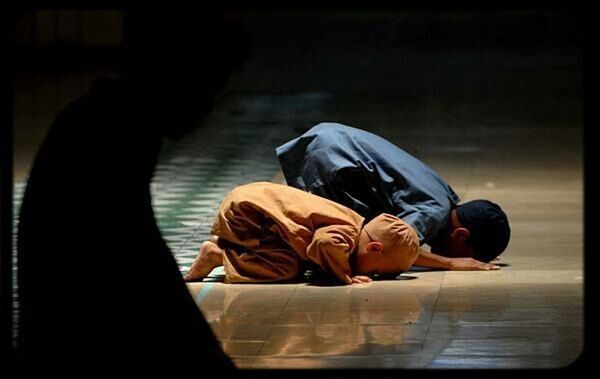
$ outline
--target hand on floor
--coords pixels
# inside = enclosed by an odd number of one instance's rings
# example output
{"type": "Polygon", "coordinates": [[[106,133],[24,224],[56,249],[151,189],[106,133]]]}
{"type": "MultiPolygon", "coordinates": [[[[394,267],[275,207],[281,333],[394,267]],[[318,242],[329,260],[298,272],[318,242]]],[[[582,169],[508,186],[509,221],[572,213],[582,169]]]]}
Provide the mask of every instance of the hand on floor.
{"type": "Polygon", "coordinates": [[[472,258],[452,258],[451,263],[450,270],[459,271],[482,271],[497,270],[501,267],[490,263],[485,263],[472,258]]]}
{"type": "Polygon", "coordinates": [[[368,283],[372,281],[372,280],[370,277],[366,276],[355,276],[351,278],[353,284],[356,283],[368,283]]]}

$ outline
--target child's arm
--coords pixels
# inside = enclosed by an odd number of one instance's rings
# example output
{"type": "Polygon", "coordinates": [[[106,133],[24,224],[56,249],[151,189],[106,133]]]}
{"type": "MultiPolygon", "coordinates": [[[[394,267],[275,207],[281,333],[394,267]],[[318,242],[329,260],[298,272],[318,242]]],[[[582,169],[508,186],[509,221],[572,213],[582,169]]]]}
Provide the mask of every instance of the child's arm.
{"type": "Polygon", "coordinates": [[[413,265],[432,268],[439,268],[458,271],[490,270],[496,270],[500,267],[493,264],[482,262],[472,258],[450,258],[435,254],[422,249],[421,248],[419,254],[413,265]]]}
{"type": "Polygon", "coordinates": [[[317,229],[314,233],[312,241],[308,247],[306,252],[309,259],[317,264],[325,271],[333,274],[346,284],[352,284],[351,269],[349,261],[350,254],[354,250],[357,237],[359,231],[354,227],[347,225],[332,225],[317,229]]]}

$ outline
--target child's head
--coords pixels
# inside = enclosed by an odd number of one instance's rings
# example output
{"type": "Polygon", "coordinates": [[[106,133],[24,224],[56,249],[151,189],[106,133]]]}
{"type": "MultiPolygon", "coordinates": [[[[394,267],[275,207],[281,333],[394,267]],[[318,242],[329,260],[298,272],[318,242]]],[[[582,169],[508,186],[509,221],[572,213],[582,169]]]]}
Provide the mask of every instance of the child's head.
{"type": "Polygon", "coordinates": [[[353,274],[397,274],[409,270],[419,254],[419,239],[414,229],[402,220],[390,214],[383,213],[373,219],[365,225],[361,232],[358,245],[353,261],[353,274]]]}

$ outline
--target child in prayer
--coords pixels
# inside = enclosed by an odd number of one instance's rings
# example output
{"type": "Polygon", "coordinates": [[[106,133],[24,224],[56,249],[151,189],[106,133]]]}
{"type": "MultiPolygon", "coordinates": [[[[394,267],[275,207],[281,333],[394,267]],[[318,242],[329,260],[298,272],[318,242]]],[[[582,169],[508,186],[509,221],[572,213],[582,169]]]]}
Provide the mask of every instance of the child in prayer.
{"type": "Polygon", "coordinates": [[[353,210],[332,201],[289,186],[265,182],[258,182],[240,186],[231,191],[222,202],[218,216],[211,230],[212,238],[202,243],[199,254],[185,277],[186,282],[202,280],[216,267],[224,265],[225,283],[272,283],[294,280],[303,274],[302,268],[307,261],[317,265],[325,272],[332,275],[344,284],[371,282],[370,274],[396,275],[408,270],[419,254],[419,237],[411,226],[395,216],[383,213],[364,224],[365,219],[353,210]]]}

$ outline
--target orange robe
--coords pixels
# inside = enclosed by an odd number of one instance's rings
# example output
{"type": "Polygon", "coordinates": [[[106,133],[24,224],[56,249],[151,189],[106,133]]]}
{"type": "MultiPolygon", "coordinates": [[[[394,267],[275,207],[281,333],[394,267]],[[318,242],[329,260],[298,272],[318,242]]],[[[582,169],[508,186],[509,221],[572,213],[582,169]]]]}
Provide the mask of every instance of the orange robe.
{"type": "Polygon", "coordinates": [[[364,218],[347,207],[321,197],[287,186],[265,182],[258,182],[237,187],[226,196],[221,205],[219,214],[210,232],[220,238],[220,245],[224,251],[223,261],[226,283],[260,283],[284,281],[296,278],[301,274],[300,265],[302,261],[312,261],[347,284],[351,284],[352,271],[349,260],[357,245],[364,218]]]}

